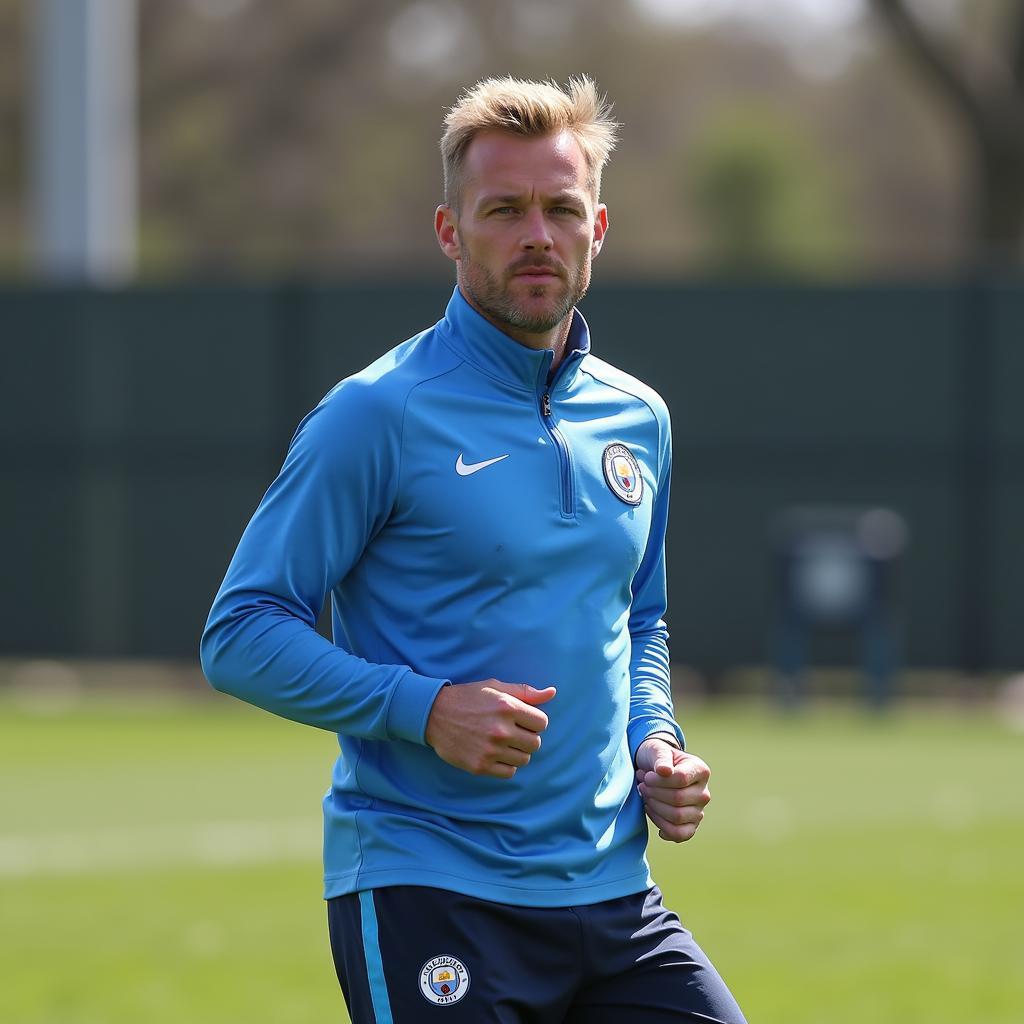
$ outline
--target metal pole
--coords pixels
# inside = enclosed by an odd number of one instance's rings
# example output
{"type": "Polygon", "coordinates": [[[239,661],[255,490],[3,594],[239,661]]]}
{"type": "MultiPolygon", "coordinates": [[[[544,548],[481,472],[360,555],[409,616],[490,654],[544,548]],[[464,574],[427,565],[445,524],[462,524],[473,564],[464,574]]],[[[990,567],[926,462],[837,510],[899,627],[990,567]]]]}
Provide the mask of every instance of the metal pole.
{"type": "Polygon", "coordinates": [[[120,283],[134,275],[136,260],[136,15],[135,0],[38,0],[34,4],[34,98],[31,167],[35,264],[39,275],[51,279],[109,285],[120,283]]]}

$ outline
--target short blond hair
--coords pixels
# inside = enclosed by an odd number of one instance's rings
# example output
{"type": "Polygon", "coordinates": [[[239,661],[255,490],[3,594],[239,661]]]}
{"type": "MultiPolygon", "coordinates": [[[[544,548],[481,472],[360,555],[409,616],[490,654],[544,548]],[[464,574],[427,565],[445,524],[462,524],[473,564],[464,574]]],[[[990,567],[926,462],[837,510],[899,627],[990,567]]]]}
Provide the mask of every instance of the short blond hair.
{"type": "Polygon", "coordinates": [[[457,206],[461,174],[466,152],[474,137],[483,130],[496,129],[524,136],[541,136],[569,130],[575,136],[584,155],[589,172],[589,182],[596,200],[600,190],[601,173],[616,143],[619,125],[610,119],[611,106],[588,75],[570,78],[564,90],[554,81],[536,82],[507,77],[482,80],[462,94],[444,118],[445,130],[440,143],[443,167],[445,203],[457,206]]]}

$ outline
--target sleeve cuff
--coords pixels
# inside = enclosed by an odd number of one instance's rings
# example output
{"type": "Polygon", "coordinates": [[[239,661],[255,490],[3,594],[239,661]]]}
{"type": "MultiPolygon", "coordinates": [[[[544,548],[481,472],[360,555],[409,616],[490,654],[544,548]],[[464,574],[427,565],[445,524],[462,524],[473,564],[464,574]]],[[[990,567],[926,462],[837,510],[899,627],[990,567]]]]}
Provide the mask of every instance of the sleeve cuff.
{"type": "Polygon", "coordinates": [[[669,734],[675,737],[681,749],[685,750],[685,735],[679,726],[674,720],[666,718],[644,717],[630,723],[627,731],[631,760],[635,764],[636,755],[640,745],[649,737],[658,733],[669,734]]]}
{"type": "Polygon", "coordinates": [[[423,676],[409,670],[397,683],[387,712],[387,731],[389,738],[407,740],[421,745],[425,743],[424,735],[429,714],[437,694],[443,686],[451,684],[449,680],[423,676]]]}

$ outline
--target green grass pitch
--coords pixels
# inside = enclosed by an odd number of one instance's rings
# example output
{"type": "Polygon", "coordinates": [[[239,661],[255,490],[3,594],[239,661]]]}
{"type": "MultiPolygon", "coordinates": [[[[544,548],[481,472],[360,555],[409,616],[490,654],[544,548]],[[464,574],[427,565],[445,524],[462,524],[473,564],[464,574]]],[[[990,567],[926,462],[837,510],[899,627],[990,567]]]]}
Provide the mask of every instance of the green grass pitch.
{"type": "MultiPolygon", "coordinates": [[[[196,1024],[346,1021],[328,950],[320,890],[318,805],[335,751],[335,739],[220,699],[130,701],[91,697],[73,707],[42,714],[0,696],[0,1020],[9,1024],[196,1024]]],[[[765,710],[707,707],[681,713],[690,745],[713,765],[713,801],[696,840],[676,848],[652,839],[653,869],[669,901],[718,964],[753,1024],[1020,1023],[1024,1012],[1024,737],[982,710],[902,711],[878,720],[851,710],[813,710],[792,720],[765,710]]]]}

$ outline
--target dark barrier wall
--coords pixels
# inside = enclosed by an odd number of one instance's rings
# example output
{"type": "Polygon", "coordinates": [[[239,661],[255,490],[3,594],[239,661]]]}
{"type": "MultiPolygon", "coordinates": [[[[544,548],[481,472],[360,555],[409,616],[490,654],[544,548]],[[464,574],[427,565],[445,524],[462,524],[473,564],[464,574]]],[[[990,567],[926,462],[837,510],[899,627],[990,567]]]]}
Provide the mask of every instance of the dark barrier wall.
{"type": "MultiPolygon", "coordinates": [[[[674,416],[675,466],[669,560],[673,657],[711,670],[770,658],[773,614],[768,526],[778,511],[791,504],[889,505],[907,518],[912,538],[901,576],[904,656],[910,664],[979,668],[1024,666],[1024,287],[1017,285],[834,288],[626,287],[599,282],[585,304],[597,353],[653,384],[668,401],[674,416]]],[[[139,290],[123,292],[0,291],[3,385],[0,407],[0,508],[4,553],[0,652],[21,654],[194,655],[206,613],[239,533],[275,472],[298,419],[334,382],[441,316],[450,285],[139,290]]],[[[815,655],[849,660],[854,648],[833,637],[815,655]]]]}

